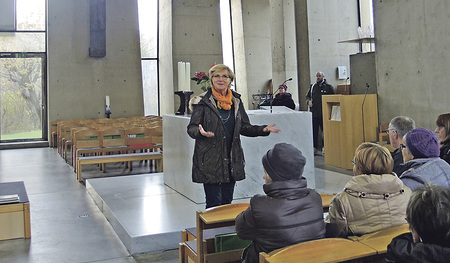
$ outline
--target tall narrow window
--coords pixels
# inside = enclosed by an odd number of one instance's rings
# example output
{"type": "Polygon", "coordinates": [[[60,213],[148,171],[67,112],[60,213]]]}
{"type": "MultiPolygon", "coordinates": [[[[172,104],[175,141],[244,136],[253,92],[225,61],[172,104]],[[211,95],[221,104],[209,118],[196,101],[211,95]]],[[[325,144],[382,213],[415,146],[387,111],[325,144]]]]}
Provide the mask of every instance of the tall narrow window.
{"type": "Polygon", "coordinates": [[[45,41],[46,37],[45,18],[45,0],[11,0],[0,2],[12,8],[1,9],[0,14],[9,17],[14,17],[13,24],[6,28],[0,27],[0,142],[13,142],[18,141],[41,140],[47,138],[46,101],[46,48],[45,41]]]}
{"type": "Polygon", "coordinates": [[[138,0],[139,29],[140,31],[141,55],[143,89],[144,101],[144,115],[159,115],[159,97],[158,64],[158,0],[138,0]]]}
{"type": "Polygon", "coordinates": [[[223,63],[229,67],[234,70],[233,48],[232,41],[232,32],[231,21],[230,0],[220,0],[220,11],[221,27],[222,45],[223,59],[223,63]]]}
{"type": "Polygon", "coordinates": [[[373,38],[375,37],[374,34],[373,8],[372,0],[358,0],[360,9],[360,22],[361,24],[358,30],[359,37],[368,38],[370,41],[361,44],[361,52],[371,52],[375,51],[375,44],[373,38]]]}

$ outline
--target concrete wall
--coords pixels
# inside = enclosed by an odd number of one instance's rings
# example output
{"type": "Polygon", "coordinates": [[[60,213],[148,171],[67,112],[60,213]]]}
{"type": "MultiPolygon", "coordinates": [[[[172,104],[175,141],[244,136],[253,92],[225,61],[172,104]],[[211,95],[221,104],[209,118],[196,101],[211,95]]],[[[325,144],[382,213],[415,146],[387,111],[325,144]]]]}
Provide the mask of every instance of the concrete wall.
{"type": "Polygon", "coordinates": [[[89,57],[89,0],[48,0],[48,109],[49,121],[56,120],[99,118],[105,117],[105,96],[110,95],[112,117],[118,117],[143,115],[143,101],[140,56],[139,38],[136,1],[106,0],[106,57],[100,58],[89,57]]]}
{"type": "Polygon", "coordinates": [[[240,93],[244,105],[248,110],[253,101],[252,94],[258,93],[258,90],[262,91],[268,82],[272,77],[271,26],[270,11],[270,4],[269,0],[232,0],[231,5],[232,13],[234,54],[236,71],[236,91],[240,93]]]}
{"type": "Polygon", "coordinates": [[[292,78],[292,81],[286,82],[288,88],[288,92],[292,94],[294,101],[298,104],[298,87],[296,51],[295,22],[294,1],[292,0],[279,1],[275,0],[270,0],[271,16],[271,35],[272,57],[271,61],[272,67],[273,91],[275,92],[278,86],[283,83],[287,79],[292,78]]]}
{"type": "MultiPolygon", "coordinates": [[[[199,72],[203,71],[208,73],[211,65],[222,63],[222,47],[221,38],[219,0],[172,0],[172,53],[173,55],[172,62],[174,66],[172,71],[167,73],[173,74],[173,87],[167,86],[161,86],[161,89],[172,89],[172,91],[178,91],[178,72],[177,63],[180,61],[190,62],[191,71],[189,76],[193,76],[195,72],[199,72]]],[[[193,80],[191,83],[191,89],[195,94],[199,94],[203,92],[200,87],[193,80]]],[[[175,98],[175,107],[178,108],[179,104],[179,98],[175,98]]],[[[165,72],[160,72],[160,74],[165,74],[165,72]]]]}
{"type": "Polygon", "coordinates": [[[170,114],[174,114],[174,102],[175,98],[174,91],[174,78],[173,65],[172,45],[173,41],[172,34],[172,0],[160,0],[159,4],[159,75],[160,95],[159,93],[160,107],[160,115],[170,114]]]}
{"type": "MultiPolygon", "coordinates": [[[[295,9],[307,9],[307,30],[297,22],[298,29],[297,36],[297,40],[300,46],[296,50],[308,48],[309,53],[303,52],[302,56],[309,55],[309,61],[304,58],[299,60],[300,63],[309,63],[309,65],[299,64],[299,73],[302,77],[307,79],[300,80],[300,97],[303,101],[311,83],[315,81],[315,74],[318,70],[324,72],[327,82],[336,88],[336,84],[344,84],[345,80],[338,80],[337,75],[337,66],[346,66],[348,71],[350,71],[349,55],[359,52],[358,44],[352,43],[337,43],[340,41],[357,38],[358,16],[357,2],[344,0],[297,0],[295,9]],[[308,44],[305,43],[307,38],[308,44]],[[309,76],[306,75],[308,71],[309,76]]],[[[301,21],[306,19],[300,15],[304,15],[305,10],[297,10],[297,19],[301,21]]],[[[307,109],[303,102],[302,109],[307,109]]]]}
{"type": "Polygon", "coordinates": [[[450,76],[448,72],[448,64],[450,60],[450,28],[447,24],[450,5],[450,1],[414,1],[400,0],[398,1],[374,1],[375,32],[376,42],[376,70],[378,84],[379,106],[379,117],[380,123],[387,123],[392,118],[398,115],[406,115],[416,120],[416,125],[434,130],[436,117],[442,113],[449,112],[450,94],[448,86],[450,82],[450,76]]]}
{"type": "Polygon", "coordinates": [[[350,81],[351,83],[351,94],[365,94],[367,91],[367,94],[377,94],[376,68],[375,65],[375,52],[369,52],[367,53],[359,53],[350,55],[350,70],[352,73],[350,81]],[[368,84],[370,88],[366,89],[366,84],[368,84]]]}

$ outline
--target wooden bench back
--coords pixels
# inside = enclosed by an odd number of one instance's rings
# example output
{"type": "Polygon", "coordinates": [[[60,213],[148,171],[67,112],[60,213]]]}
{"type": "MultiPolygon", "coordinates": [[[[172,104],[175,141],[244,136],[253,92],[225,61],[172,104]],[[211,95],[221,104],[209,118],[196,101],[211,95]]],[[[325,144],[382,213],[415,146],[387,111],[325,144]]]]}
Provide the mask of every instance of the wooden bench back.
{"type": "Polygon", "coordinates": [[[79,130],[74,133],[74,138],[73,147],[77,149],[94,148],[98,148],[102,147],[101,139],[99,131],[91,129],[86,129],[82,130],[79,130]]]}
{"type": "Polygon", "coordinates": [[[152,143],[150,132],[149,128],[143,127],[132,127],[127,129],[126,128],[125,134],[126,132],[127,145],[130,146],[151,145],[152,143]]]}
{"type": "Polygon", "coordinates": [[[377,251],[361,243],[342,238],[325,238],[301,243],[275,250],[267,254],[263,252],[260,255],[259,262],[264,263],[298,262],[311,263],[338,262],[346,261],[369,256],[376,255],[377,251]]]}
{"type": "Polygon", "coordinates": [[[102,143],[102,147],[126,147],[127,145],[127,140],[124,129],[116,128],[111,127],[100,131],[100,136],[102,143]]]}

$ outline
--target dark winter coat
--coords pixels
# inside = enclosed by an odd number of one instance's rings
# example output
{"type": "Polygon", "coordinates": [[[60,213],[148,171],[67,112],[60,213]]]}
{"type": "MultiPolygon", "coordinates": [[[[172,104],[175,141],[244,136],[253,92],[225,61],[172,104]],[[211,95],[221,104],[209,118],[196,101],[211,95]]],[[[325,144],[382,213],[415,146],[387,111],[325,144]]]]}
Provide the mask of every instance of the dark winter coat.
{"type": "Polygon", "coordinates": [[[225,183],[230,182],[230,175],[237,181],[245,179],[245,173],[244,169],[245,161],[240,139],[240,134],[251,137],[262,136],[266,136],[271,133],[262,131],[267,125],[261,126],[251,125],[247,114],[246,113],[239,94],[233,91],[233,98],[232,98],[235,115],[235,124],[230,156],[228,156],[227,149],[227,144],[224,125],[222,122],[220,115],[210,89],[207,92],[191,100],[193,110],[187,130],[190,137],[196,140],[193,157],[192,172],[192,178],[193,182],[210,184],[225,183]],[[214,137],[209,138],[201,135],[199,131],[199,124],[201,124],[204,130],[210,132],[214,132],[214,137]]]}
{"type": "Polygon", "coordinates": [[[293,110],[295,110],[295,104],[290,93],[285,93],[283,94],[277,94],[275,98],[274,98],[272,102],[272,106],[285,106],[293,110]]]}
{"type": "Polygon", "coordinates": [[[320,84],[318,83],[312,84],[306,96],[306,100],[308,101],[312,100],[313,105],[310,109],[311,113],[312,111],[313,118],[322,118],[322,95],[326,95],[335,94],[333,87],[329,84],[327,83],[325,79],[320,84]]]}
{"type": "Polygon", "coordinates": [[[419,243],[413,243],[412,233],[405,233],[394,238],[391,242],[387,247],[386,262],[393,263],[412,263],[416,262],[425,263],[444,263],[449,262],[450,258],[450,248],[437,245],[433,244],[419,243]]]}
{"type": "Polygon", "coordinates": [[[243,258],[246,263],[258,262],[258,256],[260,252],[264,252],[268,253],[276,249],[302,242],[312,240],[323,238],[325,234],[325,227],[323,217],[322,201],[320,195],[312,189],[307,188],[306,180],[303,176],[300,180],[278,181],[263,186],[264,192],[268,195],[256,195],[250,199],[250,205],[247,210],[243,212],[236,217],[236,230],[237,234],[241,239],[248,240],[252,240],[251,244],[244,252],[243,258]]]}
{"type": "Polygon", "coordinates": [[[450,164],[450,141],[447,141],[440,149],[440,158],[444,160],[448,163],[450,164]]]}
{"type": "Polygon", "coordinates": [[[392,159],[393,157],[394,163],[393,172],[395,172],[397,176],[399,176],[408,168],[404,164],[402,152],[400,148],[398,148],[391,152],[392,159]]]}

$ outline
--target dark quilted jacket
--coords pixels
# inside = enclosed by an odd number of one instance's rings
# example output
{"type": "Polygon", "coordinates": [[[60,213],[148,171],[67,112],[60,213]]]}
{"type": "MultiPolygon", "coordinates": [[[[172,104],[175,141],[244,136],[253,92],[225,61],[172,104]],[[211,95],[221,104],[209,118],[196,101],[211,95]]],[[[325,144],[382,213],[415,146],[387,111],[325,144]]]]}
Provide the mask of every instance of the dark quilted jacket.
{"type": "Polygon", "coordinates": [[[268,253],[276,249],[302,242],[312,240],[323,238],[325,235],[325,227],[323,216],[322,200],[319,194],[311,189],[307,188],[306,180],[303,176],[300,180],[280,181],[276,181],[270,184],[265,184],[263,188],[266,195],[256,195],[250,199],[250,205],[247,210],[243,212],[236,217],[236,232],[241,239],[248,240],[252,240],[252,244],[245,249],[243,258],[246,263],[258,262],[258,256],[260,252],[264,252],[268,253]]]}
{"type": "Polygon", "coordinates": [[[233,107],[235,107],[235,124],[230,156],[227,155],[225,130],[220,115],[213,98],[211,90],[209,90],[204,94],[200,95],[198,102],[194,102],[191,118],[187,131],[190,137],[196,140],[193,157],[192,172],[192,178],[193,182],[202,183],[225,183],[230,182],[230,175],[237,181],[245,179],[245,173],[244,169],[245,161],[240,139],[240,135],[252,137],[261,136],[266,136],[271,133],[262,131],[266,126],[261,126],[251,125],[238,93],[233,92],[233,107]],[[198,128],[200,123],[205,131],[210,131],[214,133],[214,137],[208,138],[201,135],[198,128]],[[230,168],[227,166],[230,162],[230,168]]]}

